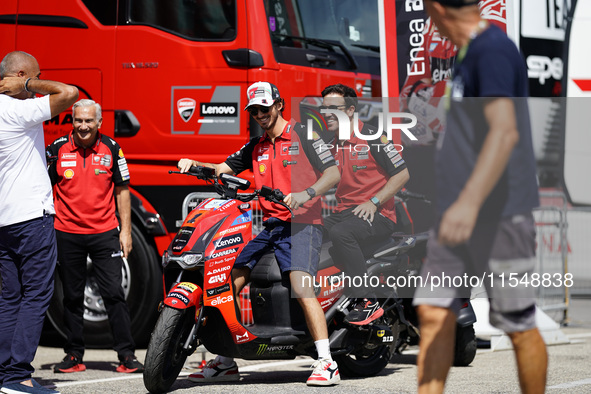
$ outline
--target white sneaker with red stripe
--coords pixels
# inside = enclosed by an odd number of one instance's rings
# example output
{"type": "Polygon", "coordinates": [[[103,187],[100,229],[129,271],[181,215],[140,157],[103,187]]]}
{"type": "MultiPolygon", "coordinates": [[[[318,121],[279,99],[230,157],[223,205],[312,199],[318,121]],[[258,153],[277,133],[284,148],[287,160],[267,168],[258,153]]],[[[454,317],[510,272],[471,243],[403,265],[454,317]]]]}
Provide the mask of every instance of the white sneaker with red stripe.
{"type": "Polygon", "coordinates": [[[208,382],[231,381],[238,381],[240,377],[237,365],[234,361],[229,365],[224,365],[219,359],[219,355],[214,359],[209,361],[203,368],[201,372],[197,372],[189,375],[188,380],[199,383],[208,382]]]}
{"type": "Polygon", "coordinates": [[[311,368],[315,369],[307,381],[307,386],[326,386],[338,384],[341,380],[339,372],[337,363],[335,361],[327,359],[320,359],[315,361],[311,368]]]}

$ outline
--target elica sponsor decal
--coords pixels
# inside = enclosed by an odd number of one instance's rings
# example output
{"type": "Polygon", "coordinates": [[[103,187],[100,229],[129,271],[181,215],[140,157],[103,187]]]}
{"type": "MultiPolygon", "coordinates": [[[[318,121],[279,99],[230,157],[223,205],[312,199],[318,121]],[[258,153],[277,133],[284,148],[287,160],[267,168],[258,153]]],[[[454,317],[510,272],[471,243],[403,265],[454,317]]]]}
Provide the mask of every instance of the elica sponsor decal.
{"type": "Polygon", "coordinates": [[[216,249],[218,250],[237,245],[242,244],[244,243],[243,238],[241,234],[235,234],[237,235],[233,235],[225,237],[215,242],[216,249]]]}
{"type": "Polygon", "coordinates": [[[225,285],[211,289],[207,289],[206,292],[208,297],[212,297],[230,290],[230,286],[229,284],[225,284],[225,285]]]}
{"type": "Polygon", "coordinates": [[[200,108],[200,116],[205,117],[236,117],[238,113],[238,107],[237,103],[201,103],[200,108]]]}
{"type": "Polygon", "coordinates": [[[173,292],[169,294],[168,297],[171,297],[176,298],[180,300],[185,304],[189,304],[189,299],[183,295],[179,293],[175,292],[173,292]]]}
{"type": "Polygon", "coordinates": [[[219,296],[211,301],[211,305],[214,306],[224,304],[233,301],[233,296],[231,295],[223,297],[221,297],[219,296]]]}
{"type": "Polygon", "coordinates": [[[223,273],[221,274],[215,275],[210,277],[208,281],[209,284],[220,283],[222,283],[226,281],[227,279],[227,274],[223,273]]]}
{"type": "Polygon", "coordinates": [[[209,257],[212,259],[217,258],[223,256],[237,252],[238,249],[236,248],[231,248],[233,249],[228,249],[220,252],[214,253],[209,257]]]}

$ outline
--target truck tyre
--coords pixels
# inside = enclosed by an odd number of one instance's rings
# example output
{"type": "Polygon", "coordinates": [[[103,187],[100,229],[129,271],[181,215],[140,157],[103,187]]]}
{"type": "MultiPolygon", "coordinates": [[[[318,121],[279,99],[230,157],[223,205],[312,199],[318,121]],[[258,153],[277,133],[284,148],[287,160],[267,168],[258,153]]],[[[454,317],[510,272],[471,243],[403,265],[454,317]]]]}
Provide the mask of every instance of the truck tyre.
{"type": "MultiPolygon", "coordinates": [[[[132,230],[133,248],[123,268],[123,286],[130,314],[132,335],[137,347],[146,345],[155,322],[158,316],[157,306],[163,295],[161,273],[155,251],[147,242],[144,236],[138,228],[132,224],[132,230]]],[[[89,268],[85,293],[84,330],[85,345],[89,348],[110,348],[114,345],[107,314],[105,309],[92,273],[91,262],[89,258],[89,268]]],[[[66,339],[66,331],[64,322],[63,293],[62,283],[56,269],[55,289],[53,297],[47,313],[47,317],[58,332],[66,339]]]]}
{"type": "Polygon", "coordinates": [[[456,340],[453,366],[467,366],[474,360],[477,349],[477,343],[474,330],[473,325],[463,327],[461,326],[456,326],[456,340]]]}
{"type": "Polygon", "coordinates": [[[170,388],[177,378],[189,354],[190,353],[182,348],[195,323],[195,308],[184,309],[180,310],[164,306],[153,332],[148,347],[145,360],[145,367],[143,375],[145,388],[151,393],[165,393],[170,388]]]}

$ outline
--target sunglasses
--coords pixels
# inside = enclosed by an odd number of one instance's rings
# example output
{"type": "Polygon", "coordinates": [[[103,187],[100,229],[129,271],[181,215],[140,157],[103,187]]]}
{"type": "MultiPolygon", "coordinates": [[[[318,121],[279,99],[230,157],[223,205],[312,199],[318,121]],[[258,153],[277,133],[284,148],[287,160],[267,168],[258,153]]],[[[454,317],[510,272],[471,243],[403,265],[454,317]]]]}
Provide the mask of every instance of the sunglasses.
{"type": "Polygon", "coordinates": [[[333,110],[338,110],[342,108],[344,109],[348,107],[345,105],[333,105],[325,106],[323,105],[318,107],[319,110],[324,110],[328,109],[333,110]]]}
{"type": "Polygon", "coordinates": [[[256,116],[259,112],[259,110],[262,114],[266,114],[270,111],[271,107],[272,106],[267,107],[261,106],[257,107],[250,107],[246,110],[250,113],[251,116],[256,116]]]}

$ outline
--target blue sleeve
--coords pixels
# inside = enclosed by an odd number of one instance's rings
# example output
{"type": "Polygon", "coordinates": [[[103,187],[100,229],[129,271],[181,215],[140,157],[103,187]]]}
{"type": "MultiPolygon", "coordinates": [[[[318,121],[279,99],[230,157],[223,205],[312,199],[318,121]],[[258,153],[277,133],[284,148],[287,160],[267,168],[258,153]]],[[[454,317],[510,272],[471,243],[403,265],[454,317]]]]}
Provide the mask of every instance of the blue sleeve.
{"type": "Polygon", "coordinates": [[[484,48],[478,58],[477,71],[478,69],[477,80],[478,92],[480,97],[517,97],[521,95],[517,92],[519,78],[519,74],[523,66],[523,61],[519,53],[512,43],[508,41],[484,48]]]}

